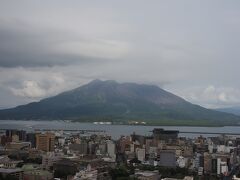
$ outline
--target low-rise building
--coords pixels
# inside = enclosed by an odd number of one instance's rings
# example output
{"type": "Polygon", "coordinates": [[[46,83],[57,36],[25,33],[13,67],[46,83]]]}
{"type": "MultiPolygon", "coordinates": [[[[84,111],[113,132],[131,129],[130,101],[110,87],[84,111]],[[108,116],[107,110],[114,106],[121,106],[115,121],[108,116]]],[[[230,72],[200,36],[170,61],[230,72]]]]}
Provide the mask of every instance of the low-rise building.
{"type": "Polygon", "coordinates": [[[137,179],[142,180],[159,180],[160,178],[159,172],[157,171],[136,171],[134,175],[137,179]]]}
{"type": "Polygon", "coordinates": [[[97,180],[98,176],[98,171],[96,169],[92,169],[90,165],[88,165],[86,170],[82,170],[76,173],[73,179],[74,180],[97,180]]]}
{"type": "Polygon", "coordinates": [[[23,170],[19,168],[0,168],[0,173],[2,176],[2,177],[6,178],[10,177],[14,177],[20,180],[23,180],[23,170]]]}
{"type": "Polygon", "coordinates": [[[48,171],[44,170],[33,170],[31,171],[25,171],[23,175],[24,180],[26,179],[27,180],[52,180],[53,178],[53,174],[48,171]]]}
{"type": "Polygon", "coordinates": [[[61,154],[52,152],[48,152],[48,153],[43,155],[42,158],[42,168],[45,170],[49,170],[53,168],[53,164],[62,158],[64,156],[61,154]]]}

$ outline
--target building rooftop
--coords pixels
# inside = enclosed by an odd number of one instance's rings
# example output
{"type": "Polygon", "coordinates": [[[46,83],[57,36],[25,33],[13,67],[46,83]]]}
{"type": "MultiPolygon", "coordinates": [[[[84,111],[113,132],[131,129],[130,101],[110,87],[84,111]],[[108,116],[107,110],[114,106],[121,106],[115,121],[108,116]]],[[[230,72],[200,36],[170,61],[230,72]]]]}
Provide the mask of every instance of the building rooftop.
{"type": "Polygon", "coordinates": [[[39,164],[25,164],[22,166],[22,170],[25,171],[29,171],[34,170],[38,168],[40,168],[39,164]]]}
{"type": "Polygon", "coordinates": [[[53,174],[46,170],[33,170],[31,171],[24,172],[24,174],[35,174],[41,176],[48,176],[53,174]]]}
{"type": "Polygon", "coordinates": [[[11,168],[12,169],[8,168],[0,168],[0,173],[11,173],[22,172],[22,169],[18,168],[13,168],[15,169],[11,168]]]}
{"type": "Polygon", "coordinates": [[[139,175],[147,177],[157,175],[159,175],[159,172],[157,171],[138,171],[134,173],[136,174],[134,175],[139,175]]]}

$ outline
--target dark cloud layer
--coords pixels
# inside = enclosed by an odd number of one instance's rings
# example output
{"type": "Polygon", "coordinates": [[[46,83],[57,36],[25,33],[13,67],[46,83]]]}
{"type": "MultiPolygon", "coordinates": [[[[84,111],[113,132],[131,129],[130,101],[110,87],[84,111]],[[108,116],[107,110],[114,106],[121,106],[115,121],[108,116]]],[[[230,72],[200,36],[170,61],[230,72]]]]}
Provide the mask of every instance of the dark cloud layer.
{"type": "MultiPolygon", "coordinates": [[[[56,30],[40,30],[27,25],[28,26],[22,27],[18,27],[19,23],[13,24],[12,22],[10,25],[0,21],[0,67],[5,67],[9,68],[14,67],[35,67],[54,66],[56,65],[63,66],[76,63],[91,63],[96,61],[96,58],[84,56],[79,51],[79,54],[73,54],[65,52],[58,48],[57,46],[62,43],[70,41],[77,41],[84,42],[84,40],[72,35],[70,36],[66,33],[61,32],[56,30]]],[[[99,57],[98,60],[102,60],[99,57]]],[[[20,25],[24,25],[23,23],[20,25]]]]}

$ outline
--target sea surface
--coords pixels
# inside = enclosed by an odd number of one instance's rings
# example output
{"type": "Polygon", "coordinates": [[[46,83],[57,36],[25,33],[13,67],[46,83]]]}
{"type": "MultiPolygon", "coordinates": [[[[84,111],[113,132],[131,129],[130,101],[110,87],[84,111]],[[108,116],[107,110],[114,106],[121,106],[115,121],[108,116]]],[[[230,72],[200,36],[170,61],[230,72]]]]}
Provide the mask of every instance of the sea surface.
{"type": "Polygon", "coordinates": [[[189,133],[180,133],[183,132],[198,132],[213,133],[217,134],[202,134],[203,136],[207,137],[214,136],[218,136],[218,133],[236,133],[240,134],[240,126],[236,126],[214,127],[202,127],[180,126],[155,126],[133,125],[110,125],[102,124],[104,125],[89,123],[70,122],[66,121],[25,121],[5,120],[0,120],[0,126],[1,132],[4,132],[4,129],[14,129],[25,130],[32,133],[36,129],[58,129],[65,130],[101,130],[106,131],[106,134],[111,135],[113,139],[118,139],[122,135],[129,135],[134,132],[141,135],[151,135],[154,128],[162,128],[166,130],[176,130],[180,131],[179,137],[183,137],[192,138],[200,136],[201,134],[189,133]]]}

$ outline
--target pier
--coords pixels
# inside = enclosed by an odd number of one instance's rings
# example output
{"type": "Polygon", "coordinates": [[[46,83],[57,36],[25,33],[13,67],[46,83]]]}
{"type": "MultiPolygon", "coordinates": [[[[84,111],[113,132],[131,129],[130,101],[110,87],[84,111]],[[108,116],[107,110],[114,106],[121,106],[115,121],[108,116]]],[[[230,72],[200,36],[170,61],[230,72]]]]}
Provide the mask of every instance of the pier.
{"type": "Polygon", "coordinates": [[[179,133],[184,134],[205,134],[220,135],[229,135],[236,136],[240,136],[240,133],[234,133],[220,132],[200,132],[194,131],[196,132],[186,131],[179,131],[179,133]]]}

